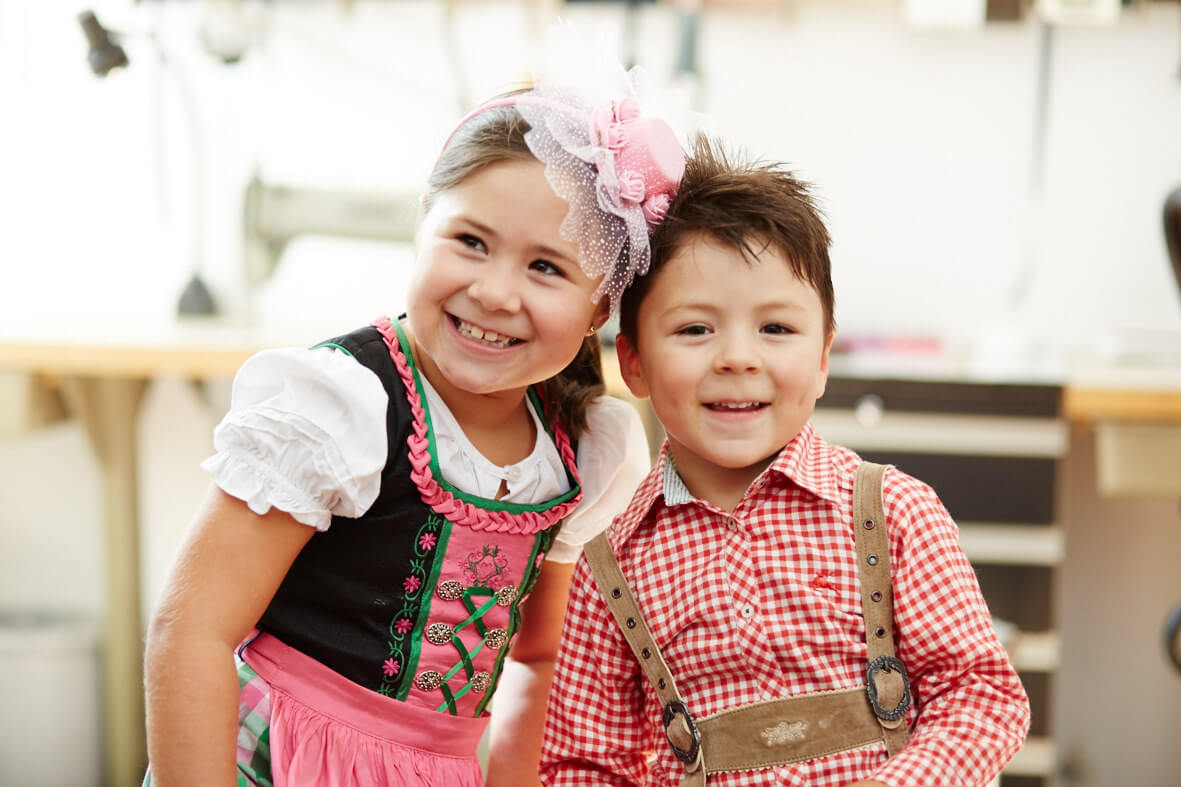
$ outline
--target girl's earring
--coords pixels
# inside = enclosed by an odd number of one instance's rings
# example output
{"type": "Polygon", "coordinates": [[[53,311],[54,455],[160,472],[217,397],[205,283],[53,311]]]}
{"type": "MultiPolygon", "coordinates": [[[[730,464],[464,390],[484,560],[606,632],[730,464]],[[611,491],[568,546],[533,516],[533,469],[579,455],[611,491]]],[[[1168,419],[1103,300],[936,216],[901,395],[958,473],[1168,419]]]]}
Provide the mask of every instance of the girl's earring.
{"type": "Polygon", "coordinates": [[[592,324],[588,329],[586,336],[592,336],[598,331],[598,326],[592,324]]]}

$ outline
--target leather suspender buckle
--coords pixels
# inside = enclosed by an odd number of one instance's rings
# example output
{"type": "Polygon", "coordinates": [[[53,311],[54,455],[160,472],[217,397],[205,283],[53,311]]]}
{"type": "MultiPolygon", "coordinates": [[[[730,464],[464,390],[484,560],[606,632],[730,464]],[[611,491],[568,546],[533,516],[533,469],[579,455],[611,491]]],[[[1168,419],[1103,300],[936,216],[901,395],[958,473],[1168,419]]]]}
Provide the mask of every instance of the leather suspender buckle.
{"type": "Polygon", "coordinates": [[[695,722],[684,701],[678,698],[669,701],[665,704],[662,714],[662,721],[668,742],[678,760],[687,765],[691,765],[697,762],[700,751],[701,738],[695,722]],[[684,720],[684,730],[675,730],[671,735],[669,728],[678,715],[684,720]],[[689,740],[688,745],[679,745],[674,739],[674,734],[679,738],[687,733],[689,740]]]}
{"type": "Polygon", "coordinates": [[[893,656],[883,655],[873,660],[868,666],[866,674],[866,685],[869,701],[874,714],[880,719],[887,721],[895,721],[903,717],[910,706],[912,701],[909,681],[905,667],[899,659],[893,656]],[[887,674],[897,672],[901,678],[902,690],[901,695],[894,707],[890,708],[883,708],[879,702],[878,687],[875,678],[878,672],[887,674]]]}

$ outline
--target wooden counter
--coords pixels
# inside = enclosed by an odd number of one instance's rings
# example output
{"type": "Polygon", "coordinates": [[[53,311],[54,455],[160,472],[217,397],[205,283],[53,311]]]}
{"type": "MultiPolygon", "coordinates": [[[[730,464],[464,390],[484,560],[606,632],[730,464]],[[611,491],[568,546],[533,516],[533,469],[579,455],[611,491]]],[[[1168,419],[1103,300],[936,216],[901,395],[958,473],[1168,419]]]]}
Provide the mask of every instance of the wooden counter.
{"type": "Polygon", "coordinates": [[[139,496],[138,417],[143,394],[153,377],[177,375],[196,380],[228,378],[259,345],[243,340],[228,342],[213,333],[204,341],[198,336],[176,339],[174,344],[0,341],[0,373],[19,386],[23,380],[38,396],[59,398],[64,402],[66,414],[80,418],[99,467],[103,493],[106,563],[103,573],[107,604],[103,627],[101,671],[102,725],[106,785],[140,784],[146,763],[142,670],[143,648],[141,586],[139,496]]]}
{"type": "Polygon", "coordinates": [[[1129,390],[1117,388],[1102,388],[1088,387],[1084,384],[1077,386],[1068,384],[1063,391],[1063,413],[1072,422],[1088,424],[1104,421],[1157,422],[1181,422],[1181,390],[1129,390]]]}

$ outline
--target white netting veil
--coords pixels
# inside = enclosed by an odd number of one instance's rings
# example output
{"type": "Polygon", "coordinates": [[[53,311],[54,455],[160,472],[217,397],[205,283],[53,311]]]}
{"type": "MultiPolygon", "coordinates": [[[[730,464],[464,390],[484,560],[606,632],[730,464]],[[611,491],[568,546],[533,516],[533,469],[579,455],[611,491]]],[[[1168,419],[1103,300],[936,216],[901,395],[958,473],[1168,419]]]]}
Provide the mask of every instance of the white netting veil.
{"type": "Polygon", "coordinates": [[[662,218],[677,189],[684,167],[684,151],[675,133],[665,120],[642,114],[633,79],[641,76],[637,69],[627,73],[612,57],[583,62],[583,68],[571,68],[578,58],[558,59],[565,66],[548,70],[531,91],[489,101],[462,119],[456,129],[488,108],[511,105],[531,127],[524,137],[530,152],[544,165],[545,175],[554,192],[570,206],[560,228],[561,237],[578,245],[580,265],[590,278],[602,278],[592,298],[597,303],[605,294],[612,314],[617,310],[622,292],[636,276],[646,274],[650,261],[649,234],[662,218]]]}

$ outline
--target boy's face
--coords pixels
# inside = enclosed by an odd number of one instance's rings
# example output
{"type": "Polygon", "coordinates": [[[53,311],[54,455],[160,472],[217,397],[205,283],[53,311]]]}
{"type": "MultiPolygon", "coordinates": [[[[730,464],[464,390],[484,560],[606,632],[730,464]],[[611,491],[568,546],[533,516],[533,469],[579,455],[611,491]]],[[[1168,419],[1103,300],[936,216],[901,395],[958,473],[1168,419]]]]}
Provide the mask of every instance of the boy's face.
{"type": "Polygon", "coordinates": [[[620,335],[617,346],[623,379],[635,395],[650,398],[654,410],[665,429],[679,472],[695,495],[719,474],[748,484],[768,465],[771,458],[803,429],[826,385],[831,337],[826,331],[823,308],[816,290],[795,275],[781,254],[768,247],[753,264],[740,251],[703,236],[687,242],[659,272],[637,313],[635,343],[620,335]],[[695,488],[695,478],[708,482],[695,488]]]}

